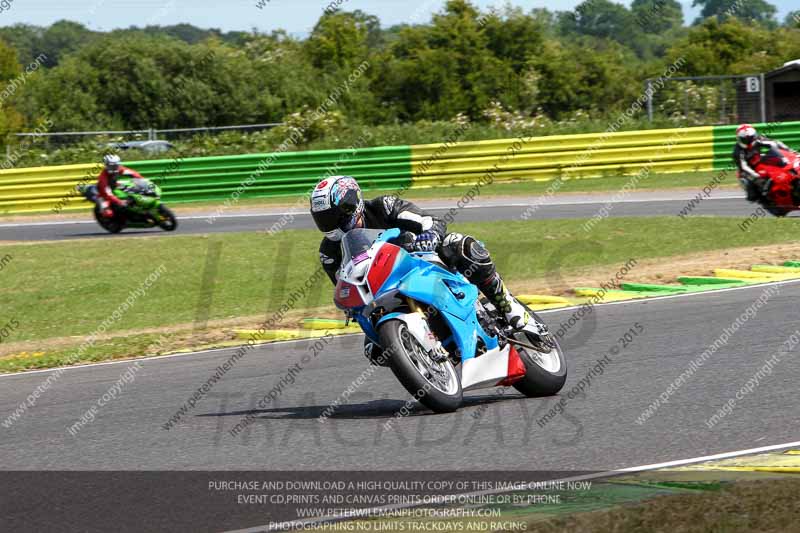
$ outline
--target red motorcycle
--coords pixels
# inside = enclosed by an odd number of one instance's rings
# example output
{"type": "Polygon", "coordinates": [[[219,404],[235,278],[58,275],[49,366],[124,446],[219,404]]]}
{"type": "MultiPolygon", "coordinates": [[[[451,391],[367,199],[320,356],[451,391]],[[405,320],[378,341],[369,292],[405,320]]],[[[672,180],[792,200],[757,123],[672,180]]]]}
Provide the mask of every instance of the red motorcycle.
{"type": "Polygon", "coordinates": [[[764,208],[775,216],[782,217],[794,210],[800,210],[800,154],[791,150],[771,149],[768,153],[762,156],[754,168],[762,178],[766,179],[769,186],[769,192],[766,198],[760,201],[764,208]]]}

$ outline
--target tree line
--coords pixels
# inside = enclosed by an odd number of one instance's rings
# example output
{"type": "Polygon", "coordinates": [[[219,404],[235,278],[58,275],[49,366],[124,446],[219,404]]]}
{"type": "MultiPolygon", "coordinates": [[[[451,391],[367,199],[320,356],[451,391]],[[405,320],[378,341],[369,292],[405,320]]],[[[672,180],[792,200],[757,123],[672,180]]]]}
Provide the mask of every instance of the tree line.
{"type": "Polygon", "coordinates": [[[800,57],[800,12],[790,13],[783,22],[776,19],[776,8],[764,0],[694,0],[702,15],[688,26],[677,0],[634,0],[629,7],[606,0],[587,0],[569,12],[511,7],[482,11],[466,0],[450,0],[424,24],[383,27],[378,18],[362,11],[326,10],[306,38],[294,38],[284,31],[223,32],[184,24],[95,32],[75,22],[61,21],[47,27],[20,24],[0,28],[0,85],[5,86],[22,75],[26,81],[1,102],[0,134],[31,129],[46,116],[54,131],[71,130],[173,128],[306,120],[359,66],[370,65],[343,93],[317,126],[324,131],[342,123],[368,126],[449,121],[468,121],[490,123],[598,119],[623,110],[642,94],[645,78],[655,77],[680,58],[682,76],[763,72],[800,57]],[[41,69],[26,73],[26,66],[44,56],[41,69]]]}

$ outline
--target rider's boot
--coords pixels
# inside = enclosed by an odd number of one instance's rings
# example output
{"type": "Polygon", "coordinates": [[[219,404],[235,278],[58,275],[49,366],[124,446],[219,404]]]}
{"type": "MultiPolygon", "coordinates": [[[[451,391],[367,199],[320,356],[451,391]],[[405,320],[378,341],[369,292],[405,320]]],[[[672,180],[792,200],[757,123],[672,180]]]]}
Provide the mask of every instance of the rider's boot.
{"type": "Polygon", "coordinates": [[[499,274],[495,274],[479,286],[482,291],[504,316],[507,323],[517,330],[527,330],[537,335],[545,335],[547,332],[546,326],[535,320],[527,310],[508,290],[499,274]]]}

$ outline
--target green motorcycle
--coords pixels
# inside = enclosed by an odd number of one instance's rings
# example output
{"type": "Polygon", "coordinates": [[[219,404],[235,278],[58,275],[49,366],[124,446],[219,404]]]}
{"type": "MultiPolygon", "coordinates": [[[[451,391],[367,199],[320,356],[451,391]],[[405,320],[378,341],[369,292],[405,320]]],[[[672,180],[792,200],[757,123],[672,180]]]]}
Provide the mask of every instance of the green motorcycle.
{"type": "Polygon", "coordinates": [[[118,233],[127,228],[148,228],[159,227],[166,231],[174,231],[177,227],[177,220],[173,212],[161,202],[161,188],[153,182],[145,178],[119,178],[112,193],[127,205],[122,209],[114,209],[112,217],[104,217],[97,203],[98,192],[96,185],[87,186],[79,185],[78,190],[87,200],[95,203],[94,216],[100,226],[111,233],[118,233]]]}

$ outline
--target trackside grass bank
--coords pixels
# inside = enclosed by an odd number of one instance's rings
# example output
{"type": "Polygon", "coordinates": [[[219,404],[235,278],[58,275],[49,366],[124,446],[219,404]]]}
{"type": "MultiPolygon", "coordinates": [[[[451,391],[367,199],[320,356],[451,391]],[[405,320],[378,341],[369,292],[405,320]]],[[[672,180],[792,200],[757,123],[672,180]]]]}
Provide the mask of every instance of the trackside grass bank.
{"type": "MultiPolygon", "coordinates": [[[[234,324],[244,316],[264,321],[279,312],[289,323],[331,308],[331,284],[319,272],[317,250],[320,236],[314,231],[291,230],[269,236],[265,233],[238,233],[207,236],[153,236],[1,246],[2,256],[11,256],[0,276],[0,297],[3,303],[1,321],[13,323],[0,342],[0,372],[161,352],[159,339],[187,339],[187,346],[204,345],[204,335],[223,324],[234,324]],[[80,356],[71,359],[77,347],[83,347],[80,356]]],[[[798,226],[792,219],[760,219],[757,233],[737,230],[738,218],[700,218],[655,217],[651,218],[613,218],[600,221],[589,233],[582,228],[584,220],[547,220],[453,224],[451,230],[472,234],[483,240],[495,256],[499,269],[514,286],[542,276],[556,284],[561,276],[580,269],[606,266],[613,271],[629,261],[668,257],[690,253],[796,241],[798,226]]],[[[626,280],[633,281],[637,273],[634,268],[626,280]]],[[[235,334],[225,340],[235,343],[235,334]]]]}
{"type": "Polygon", "coordinates": [[[798,506],[796,499],[800,485],[800,479],[772,479],[760,481],[742,481],[723,485],[717,490],[694,491],[688,494],[677,494],[657,497],[637,504],[620,505],[610,509],[587,512],[541,521],[534,518],[527,523],[526,531],[534,533],[546,533],[560,531],[578,531],[588,533],[642,531],[653,533],[673,533],[677,531],[689,533],[712,533],[733,531],[794,532],[800,530],[797,521],[798,506]]]}

